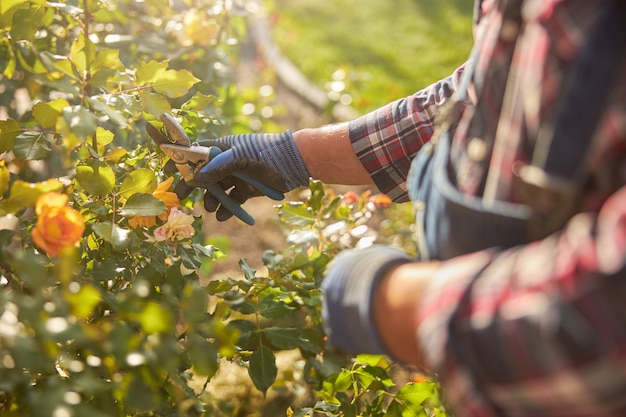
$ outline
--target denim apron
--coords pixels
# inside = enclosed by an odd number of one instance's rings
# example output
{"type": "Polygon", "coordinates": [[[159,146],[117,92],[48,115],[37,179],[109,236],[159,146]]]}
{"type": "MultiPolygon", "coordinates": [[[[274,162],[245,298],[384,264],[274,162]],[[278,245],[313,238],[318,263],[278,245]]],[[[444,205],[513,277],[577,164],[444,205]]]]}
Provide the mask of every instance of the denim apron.
{"type": "Polygon", "coordinates": [[[416,225],[416,239],[418,254],[421,260],[437,259],[442,260],[492,247],[510,247],[527,242],[527,222],[529,215],[529,208],[525,205],[502,202],[495,202],[486,207],[481,198],[468,196],[458,190],[452,180],[449,157],[450,135],[447,131],[439,137],[436,143],[427,143],[413,160],[407,181],[409,196],[414,205],[416,225]]]}

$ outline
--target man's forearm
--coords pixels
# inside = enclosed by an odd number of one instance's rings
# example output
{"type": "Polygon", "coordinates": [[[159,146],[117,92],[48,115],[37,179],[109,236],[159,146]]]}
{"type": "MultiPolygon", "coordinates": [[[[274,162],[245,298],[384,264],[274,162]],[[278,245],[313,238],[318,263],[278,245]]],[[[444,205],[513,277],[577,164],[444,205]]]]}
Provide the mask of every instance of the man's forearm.
{"type": "Polygon", "coordinates": [[[347,123],[340,123],[317,128],[300,130],[293,133],[294,140],[309,172],[313,178],[328,184],[361,185],[374,184],[369,174],[365,169],[354,153],[350,142],[347,123]]]}

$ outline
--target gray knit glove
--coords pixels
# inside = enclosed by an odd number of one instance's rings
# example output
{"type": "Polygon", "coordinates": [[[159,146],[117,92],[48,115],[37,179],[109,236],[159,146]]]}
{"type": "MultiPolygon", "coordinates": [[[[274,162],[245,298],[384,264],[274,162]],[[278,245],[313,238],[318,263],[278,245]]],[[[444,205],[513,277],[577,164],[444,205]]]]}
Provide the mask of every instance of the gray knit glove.
{"type": "MultiPolygon", "coordinates": [[[[196,174],[191,182],[180,181],[175,190],[181,199],[187,196],[196,187],[205,188],[211,184],[219,184],[237,204],[241,204],[250,198],[268,194],[262,189],[256,188],[247,182],[233,175],[238,172],[245,174],[274,189],[285,193],[298,187],[308,185],[310,175],[296,146],[291,132],[288,130],[280,134],[248,134],[234,135],[212,140],[202,140],[197,143],[203,146],[215,146],[223,151],[215,157],[196,174]]],[[[204,205],[206,210],[210,212],[216,212],[216,218],[221,222],[231,217],[232,213],[222,207],[212,194],[207,192],[204,196],[204,205]]]]}
{"type": "Polygon", "coordinates": [[[373,296],[380,279],[390,268],[412,261],[403,251],[386,246],[376,245],[366,249],[346,251],[339,254],[333,261],[322,284],[323,300],[323,307],[322,314],[329,344],[333,348],[348,353],[389,354],[379,337],[378,333],[373,322],[373,296]]]}

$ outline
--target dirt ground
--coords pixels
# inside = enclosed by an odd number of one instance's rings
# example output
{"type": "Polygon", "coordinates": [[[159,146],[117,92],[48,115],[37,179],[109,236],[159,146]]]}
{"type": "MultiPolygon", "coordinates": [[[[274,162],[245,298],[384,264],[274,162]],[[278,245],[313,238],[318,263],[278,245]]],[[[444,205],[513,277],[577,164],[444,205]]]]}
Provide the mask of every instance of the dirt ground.
{"type": "Polygon", "coordinates": [[[204,215],[205,232],[209,238],[221,235],[227,237],[229,241],[229,248],[221,248],[226,251],[227,257],[217,260],[211,274],[238,273],[239,269],[238,265],[241,258],[246,258],[250,266],[258,270],[263,269],[262,256],[266,250],[279,250],[286,246],[286,239],[284,234],[276,224],[278,217],[274,201],[266,198],[257,198],[245,203],[242,207],[255,218],[256,222],[254,226],[250,226],[235,218],[222,222],[218,222],[213,215],[209,214],[204,215]]]}

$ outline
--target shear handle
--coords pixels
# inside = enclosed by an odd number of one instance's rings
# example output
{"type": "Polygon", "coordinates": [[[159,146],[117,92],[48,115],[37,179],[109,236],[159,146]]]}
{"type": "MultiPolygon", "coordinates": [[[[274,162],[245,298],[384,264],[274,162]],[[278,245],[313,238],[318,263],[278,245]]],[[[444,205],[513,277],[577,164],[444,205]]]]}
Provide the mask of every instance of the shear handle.
{"type": "Polygon", "coordinates": [[[231,197],[227,195],[223,189],[217,184],[211,184],[207,186],[207,191],[213,195],[222,205],[226,209],[245,223],[249,225],[255,225],[255,219],[239,205],[234,202],[231,197]]]}

